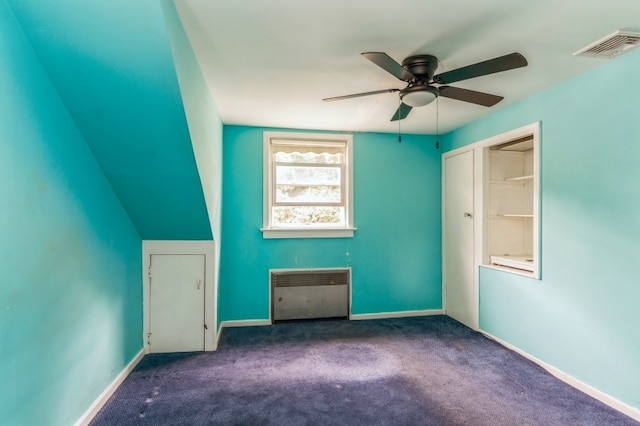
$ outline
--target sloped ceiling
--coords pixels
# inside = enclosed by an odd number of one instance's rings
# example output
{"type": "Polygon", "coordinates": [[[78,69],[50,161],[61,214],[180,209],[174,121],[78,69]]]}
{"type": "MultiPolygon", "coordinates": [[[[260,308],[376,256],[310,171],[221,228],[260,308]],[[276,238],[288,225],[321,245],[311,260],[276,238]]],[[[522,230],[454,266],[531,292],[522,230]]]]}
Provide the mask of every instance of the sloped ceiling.
{"type": "Polygon", "coordinates": [[[101,0],[95,1],[73,0],[56,1],[26,0],[7,0],[62,99],[143,239],[211,239],[212,235],[201,185],[196,166],[160,3],[155,0],[101,0]]]}

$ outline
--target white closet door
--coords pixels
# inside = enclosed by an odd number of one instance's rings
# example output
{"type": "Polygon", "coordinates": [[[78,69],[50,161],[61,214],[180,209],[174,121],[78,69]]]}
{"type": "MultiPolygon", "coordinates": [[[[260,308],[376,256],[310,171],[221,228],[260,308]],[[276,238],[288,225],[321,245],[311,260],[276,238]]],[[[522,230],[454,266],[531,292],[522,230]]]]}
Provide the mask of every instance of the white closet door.
{"type": "Polygon", "coordinates": [[[445,290],[446,304],[445,308],[447,315],[472,328],[477,328],[477,299],[475,294],[474,275],[474,212],[473,208],[474,178],[474,151],[468,151],[445,159],[444,208],[444,266],[445,290]]]}
{"type": "Polygon", "coordinates": [[[204,351],[205,297],[205,255],[151,255],[149,299],[149,333],[146,337],[150,352],[177,352],[204,351]]]}

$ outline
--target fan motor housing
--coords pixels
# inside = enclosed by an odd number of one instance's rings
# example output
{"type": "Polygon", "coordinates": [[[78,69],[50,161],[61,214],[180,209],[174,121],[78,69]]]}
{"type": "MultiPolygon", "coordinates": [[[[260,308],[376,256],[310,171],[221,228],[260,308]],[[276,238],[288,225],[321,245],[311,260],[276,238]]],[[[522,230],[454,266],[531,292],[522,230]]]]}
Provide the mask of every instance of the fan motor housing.
{"type": "Polygon", "coordinates": [[[438,66],[438,60],[435,56],[423,54],[408,57],[402,61],[402,67],[417,77],[422,78],[427,80],[431,80],[438,66]]]}

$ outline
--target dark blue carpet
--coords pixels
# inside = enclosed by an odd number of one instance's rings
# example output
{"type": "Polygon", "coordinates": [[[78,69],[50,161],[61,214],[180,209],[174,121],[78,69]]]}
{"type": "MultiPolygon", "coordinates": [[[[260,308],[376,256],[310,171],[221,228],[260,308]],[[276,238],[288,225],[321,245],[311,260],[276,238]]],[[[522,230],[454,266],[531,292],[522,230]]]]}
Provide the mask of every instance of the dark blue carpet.
{"type": "Polygon", "coordinates": [[[279,324],[271,326],[224,329],[218,351],[210,353],[156,354],[146,356],[93,420],[92,425],[506,425],[639,425],[635,421],[556,379],[540,367],[447,317],[428,317],[359,321],[321,321],[279,324]]]}

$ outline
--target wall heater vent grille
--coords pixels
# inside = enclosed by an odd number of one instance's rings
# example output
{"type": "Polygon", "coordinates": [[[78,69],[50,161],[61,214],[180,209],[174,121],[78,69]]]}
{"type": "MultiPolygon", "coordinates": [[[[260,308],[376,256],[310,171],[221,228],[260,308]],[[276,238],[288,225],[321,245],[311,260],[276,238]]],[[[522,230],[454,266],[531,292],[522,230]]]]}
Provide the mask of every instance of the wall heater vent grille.
{"type": "Polygon", "coordinates": [[[271,271],[270,276],[272,296],[272,321],[303,319],[328,318],[347,318],[349,313],[349,295],[350,269],[321,269],[319,270],[285,270],[271,271]]]}
{"type": "Polygon", "coordinates": [[[640,44],[640,33],[629,31],[619,30],[581,49],[574,53],[574,56],[583,56],[609,59],[624,53],[640,44]]]}
{"type": "Polygon", "coordinates": [[[277,287],[305,286],[320,285],[347,285],[349,282],[349,270],[311,270],[299,271],[299,270],[271,272],[272,284],[277,287]]]}

